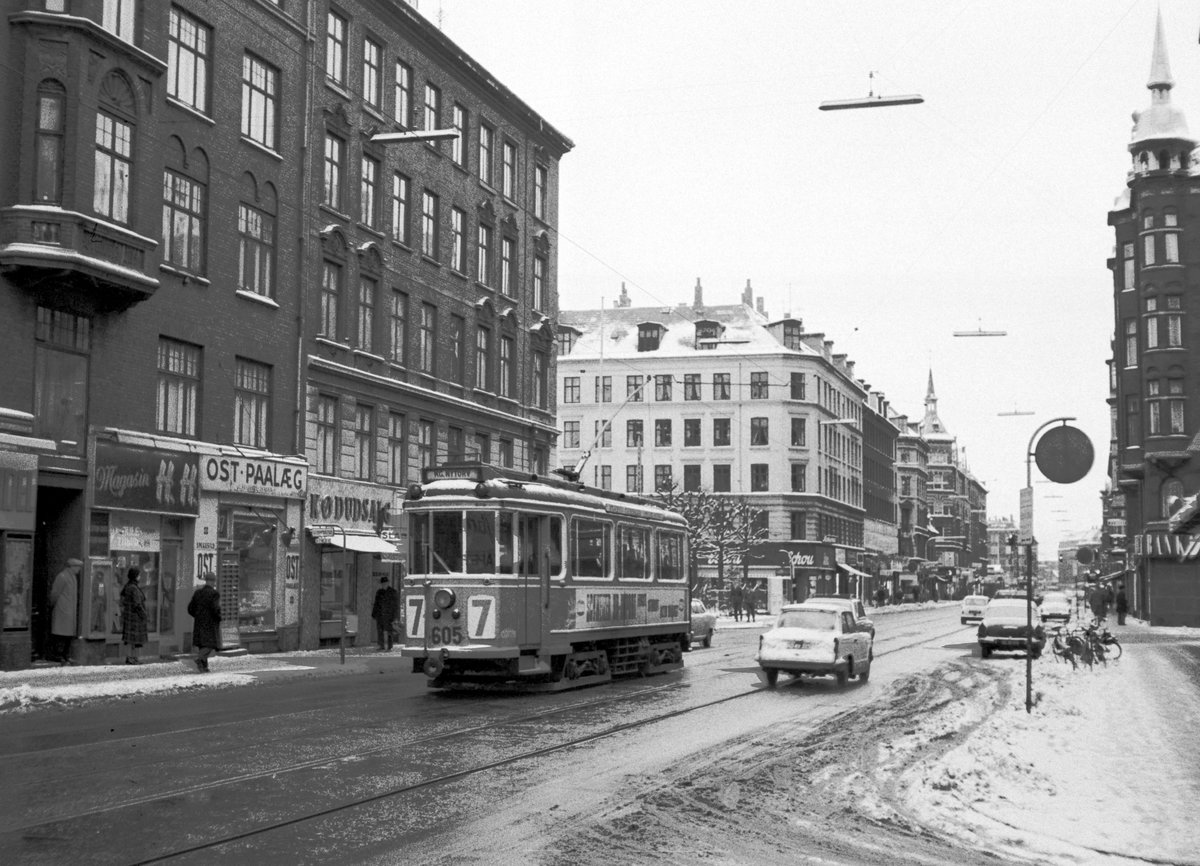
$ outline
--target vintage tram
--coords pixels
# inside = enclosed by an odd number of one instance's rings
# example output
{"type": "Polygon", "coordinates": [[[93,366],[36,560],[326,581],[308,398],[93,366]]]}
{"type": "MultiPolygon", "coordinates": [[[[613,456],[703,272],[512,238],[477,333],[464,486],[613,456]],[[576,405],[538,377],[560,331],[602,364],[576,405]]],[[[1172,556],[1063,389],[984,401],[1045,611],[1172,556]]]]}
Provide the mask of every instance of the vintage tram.
{"type": "Polygon", "coordinates": [[[403,582],[404,635],[401,651],[435,688],[493,688],[550,691],[600,683],[622,675],[655,673],[681,668],[689,639],[689,596],[686,524],[681,516],[649,500],[591,488],[572,480],[525,474],[481,464],[426,467],[421,483],[409,486],[404,504],[409,530],[409,571],[403,582]]]}

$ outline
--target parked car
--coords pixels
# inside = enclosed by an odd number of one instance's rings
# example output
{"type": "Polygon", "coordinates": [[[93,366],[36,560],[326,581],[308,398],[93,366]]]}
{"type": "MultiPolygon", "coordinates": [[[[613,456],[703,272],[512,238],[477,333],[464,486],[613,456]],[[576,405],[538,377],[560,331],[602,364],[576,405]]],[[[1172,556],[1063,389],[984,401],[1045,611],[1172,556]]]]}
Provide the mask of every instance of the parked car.
{"type": "Polygon", "coordinates": [[[1039,610],[1036,605],[1019,598],[994,598],[988,603],[978,629],[978,640],[982,658],[988,658],[994,650],[1025,651],[1027,638],[1030,633],[1028,622],[1032,621],[1032,641],[1030,645],[1031,656],[1036,659],[1040,656],[1046,641],[1046,637],[1039,610]]]}
{"type": "Polygon", "coordinates": [[[758,652],[755,657],[765,677],[769,688],[775,688],[781,670],[791,675],[834,676],[839,686],[844,686],[850,677],[864,683],[868,680],[873,656],[873,641],[869,633],[859,628],[852,613],[837,604],[811,601],[783,606],[772,629],[760,636],[758,652]]]}
{"type": "Polygon", "coordinates": [[[982,620],[985,608],[990,600],[987,596],[979,595],[969,595],[962,599],[960,611],[960,622],[964,625],[974,622],[978,622],[982,620]]]}
{"type": "Polygon", "coordinates": [[[691,613],[690,640],[692,644],[699,642],[706,648],[711,646],[713,635],[716,629],[716,613],[709,609],[700,599],[693,599],[691,603],[691,613]]]}
{"type": "Polygon", "coordinates": [[[1066,623],[1070,621],[1072,609],[1072,601],[1065,592],[1052,591],[1045,594],[1039,605],[1042,621],[1054,620],[1059,622],[1066,623]]]}
{"type": "Polygon", "coordinates": [[[1002,598],[1014,598],[1025,599],[1027,594],[1025,589],[1021,588],[1003,588],[995,591],[992,597],[997,599],[1002,598]]]}
{"type": "Polygon", "coordinates": [[[857,626],[861,629],[868,631],[873,640],[875,636],[875,627],[873,621],[866,615],[864,606],[861,601],[855,598],[836,596],[811,596],[800,603],[815,603],[835,605],[844,610],[849,610],[854,615],[857,626]]]}

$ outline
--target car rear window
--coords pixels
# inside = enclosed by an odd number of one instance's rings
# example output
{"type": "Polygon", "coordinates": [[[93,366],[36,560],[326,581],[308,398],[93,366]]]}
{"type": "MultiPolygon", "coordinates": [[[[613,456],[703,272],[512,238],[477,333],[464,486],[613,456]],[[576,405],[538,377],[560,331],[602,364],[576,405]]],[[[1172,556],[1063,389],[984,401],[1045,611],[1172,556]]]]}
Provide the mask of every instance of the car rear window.
{"type": "Polygon", "coordinates": [[[814,610],[795,610],[791,611],[783,611],[780,615],[777,627],[790,628],[804,628],[818,630],[834,630],[838,619],[838,614],[832,611],[814,610]]]}
{"type": "Polygon", "coordinates": [[[990,602],[986,611],[989,614],[995,614],[1004,615],[1019,614],[1024,615],[1027,607],[1025,600],[1013,599],[1003,599],[990,602]]]}
{"type": "Polygon", "coordinates": [[[985,605],[990,601],[986,596],[968,596],[963,599],[963,604],[965,605],[976,606],[985,605]]]}

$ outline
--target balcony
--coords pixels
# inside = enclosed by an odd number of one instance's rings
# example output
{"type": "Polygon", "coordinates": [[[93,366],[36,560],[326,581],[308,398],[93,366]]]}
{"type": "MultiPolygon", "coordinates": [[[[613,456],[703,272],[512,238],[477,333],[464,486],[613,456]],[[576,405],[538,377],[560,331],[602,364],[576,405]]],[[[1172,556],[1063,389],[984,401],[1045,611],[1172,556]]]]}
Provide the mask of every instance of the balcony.
{"type": "Polygon", "coordinates": [[[65,287],[77,293],[80,299],[98,311],[120,310],[152,297],[160,282],[146,273],[147,256],[157,245],[157,241],[88,215],[44,205],[19,206],[0,210],[0,270],[13,282],[35,291],[45,288],[60,292],[65,287]]]}

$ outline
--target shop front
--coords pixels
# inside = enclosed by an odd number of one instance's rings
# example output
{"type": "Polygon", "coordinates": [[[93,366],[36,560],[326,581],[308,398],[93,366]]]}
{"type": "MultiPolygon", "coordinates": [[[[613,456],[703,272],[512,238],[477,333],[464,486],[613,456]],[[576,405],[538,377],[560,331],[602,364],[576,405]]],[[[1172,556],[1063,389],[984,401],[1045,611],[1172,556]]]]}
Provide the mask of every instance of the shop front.
{"type": "Polygon", "coordinates": [[[3,580],[3,592],[0,596],[0,620],[3,629],[0,633],[0,670],[22,669],[30,665],[34,638],[32,621],[34,566],[34,545],[38,461],[37,454],[0,448],[0,574],[3,580]]]}
{"type": "Polygon", "coordinates": [[[775,569],[767,581],[768,610],[775,613],[784,604],[800,602],[811,596],[838,594],[840,585],[838,563],[836,557],[837,549],[831,544],[790,540],[763,543],[755,546],[750,560],[769,564],[775,569]]]}
{"type": "Polygon", "coordinates": [[[1181,525],[1177,531],[1151,530],[1134,537],[1135,547],[1135,564],[1146,588],[1149,623],[1154,626],[1177,626],[1200,627],[1200,530],[1192,524],[1181,525]]]}
{"type": "Polygon", "coordinates": [[[221,634],[222,649],[242,648],[254,653],[294,650],[299,647],[301,599],[301,551],[295,541],[307,488],[307,463],[299,458],[221,450],[202,455],[199,462],[200,508],[196,532],[194,580],[197,586],[207,571],[216,574],[222,615],[221,634]]]}
{"type": "Polygon", "coordinates": [[[304,605],[302,644],[307,648],[338,644],[344,639],[347,646],[373,645],[378,637],[371,613],[375,595],[384,577],[397,589],[404,572],[402,559],[393,525],[394,509],[398,510],[397,491],[391,487],[313,475],[310,480],[305,517],[305,562],[310,563],[305,580],[306,585],[319,586],[319,593],[304,605]]]}

